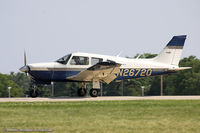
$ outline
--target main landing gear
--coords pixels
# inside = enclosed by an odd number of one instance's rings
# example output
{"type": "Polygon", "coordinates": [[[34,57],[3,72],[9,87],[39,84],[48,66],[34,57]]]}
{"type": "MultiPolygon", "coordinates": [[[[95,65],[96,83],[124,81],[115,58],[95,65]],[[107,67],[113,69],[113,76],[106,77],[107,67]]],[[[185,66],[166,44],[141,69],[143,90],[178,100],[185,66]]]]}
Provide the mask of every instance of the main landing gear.
{"type": "MultiPolygon", "coordinates": [[[[79,88],[78,91],[78,96],[83,97],[87,94],[86,88],[79,88]]],[[[100,89],[90,89],[90,92],[89,93],[91,97],[97,97],[99,92],[98,90],[100,89]]]]}
{"type": "Polygon", "coordinates": [[[90,92],[90,96],[93,97],[97,97],[98,95],[99,90],[98,92],[99,89],[91,89],[90,92]]]}
{"type": "Polygon", "coordinates": [[[78,92],[78,96],[82,97],[86,95],[87,91],[86,90],[86,84],[85,83],[81,83],[80,85],[80,89],[79,87],[77,94],[78,92]]]}
{"type": "MultiPolygon", "coordinates": [[[[89,90],[91,91],[89,93],[91,97],[97,97],[100,89],[100,85],[96,85],[99,84],[99,81],[93,81],[93,88],[89,90]]],[[[82,97],[86,95],[87,93],[86,88],[86,84],[85,83],[81,83],[80,86],[80,88],[78,90],[78,96],[81,96],[82,97]]]]}
{"type": "Polygon", "coordinates": [[[78,96],[81,96],[82,97],[86,95],[86,89],[84,88],[79,88],[78,91],[78,96]]]}

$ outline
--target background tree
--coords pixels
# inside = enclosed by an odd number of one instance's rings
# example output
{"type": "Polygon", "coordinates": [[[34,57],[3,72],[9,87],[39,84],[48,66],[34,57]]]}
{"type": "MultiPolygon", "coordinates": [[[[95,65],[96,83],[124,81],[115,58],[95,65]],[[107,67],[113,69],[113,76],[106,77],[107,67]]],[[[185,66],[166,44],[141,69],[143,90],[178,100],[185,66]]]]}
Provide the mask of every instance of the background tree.
{"type": "Polygon", "coordinates": [[[0,97],[8,97],[8,87],[11,87],[11,97],[19,97],[24,96],[23,89],[16,84],[15,82],[10,79],[11,77],[10,75],[2,74],[0,74],[0,97]]]}
{"type": "MultiPolygon", "coordinates": [[[[180,60],[179,66],[182,67],[192,67],[192,69],[181,71],[180,71],[175,74],[164,75],[164,95],[199,95],[200,93],[200,60],[198,59],[194,56],[190,56],[190,57],[180,60]]],[[[159,76],[155,76],[155,77],[152,82],[152,85],[148,94],[151,95],[159,95],[160,87],[160,81],[159,76]]]]}

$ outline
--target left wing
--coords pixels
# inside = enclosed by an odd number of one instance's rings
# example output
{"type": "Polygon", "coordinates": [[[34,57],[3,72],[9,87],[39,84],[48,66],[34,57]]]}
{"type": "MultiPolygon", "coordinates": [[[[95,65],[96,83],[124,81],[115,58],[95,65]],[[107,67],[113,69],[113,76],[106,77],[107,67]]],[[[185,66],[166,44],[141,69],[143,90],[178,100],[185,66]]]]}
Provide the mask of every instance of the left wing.
{"type": "Polygon", "coordinates": [[[101,62],[94,65],[89,68],[88,69],[81,72],[77,75],[69,77],[68,79],[70,80],[83,81],[91,81],[95,79],[96,80],[100,80],[106,82],[108,84],[112,81],[117,77],[116,74],[120,72],[120,66],[122,65],[115,62],[111,61],[107,62],[101,62]]]}

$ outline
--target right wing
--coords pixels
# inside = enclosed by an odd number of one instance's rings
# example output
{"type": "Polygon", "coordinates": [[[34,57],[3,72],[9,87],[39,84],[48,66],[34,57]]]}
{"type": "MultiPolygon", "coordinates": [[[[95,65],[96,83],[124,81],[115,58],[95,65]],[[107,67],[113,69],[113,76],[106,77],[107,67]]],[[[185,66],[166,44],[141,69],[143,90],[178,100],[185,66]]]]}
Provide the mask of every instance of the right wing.
{"type": "Polygon", "coordinates": [[[79,75],[72,76],[68,78],[69,80],[84,81],[92,81],[94,79],[103,81],[107,83],[108,84],[112,81],[118,76],[116,76],[120,71],[120,66],[122,65],[115,62],[109,61],[111,62],[103,62],[97,63],[97,64],[92,66],[86,70],[83,71],[78,74],[79,75]]]}

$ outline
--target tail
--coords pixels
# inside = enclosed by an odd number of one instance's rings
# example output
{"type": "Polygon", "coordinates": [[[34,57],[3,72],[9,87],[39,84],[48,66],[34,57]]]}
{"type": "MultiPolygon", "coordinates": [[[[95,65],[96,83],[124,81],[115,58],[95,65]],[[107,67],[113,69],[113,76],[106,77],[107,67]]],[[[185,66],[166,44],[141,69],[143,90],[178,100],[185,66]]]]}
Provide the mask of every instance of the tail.
{"type": "Polygon", "coordinates": [[[154,61],[167,64],[171,65],[175,65],[178,66],[181,56],[182,52],[186,37],[186,35],[182,35],[178,36],[174,36],[169,42],[166,47],[162,50],[160,54],[153,59],[154,61]]]}

